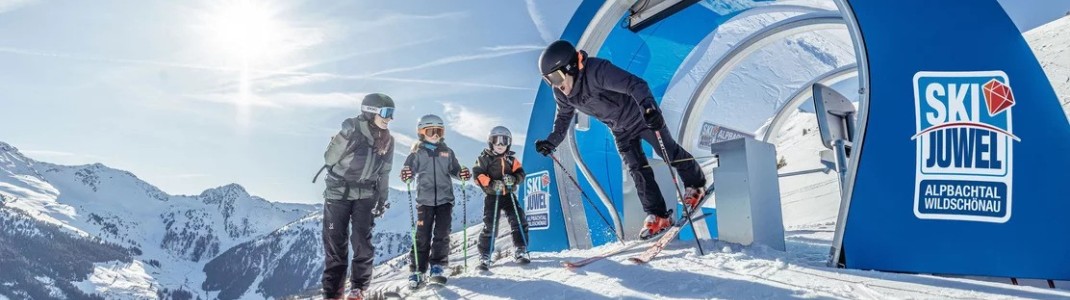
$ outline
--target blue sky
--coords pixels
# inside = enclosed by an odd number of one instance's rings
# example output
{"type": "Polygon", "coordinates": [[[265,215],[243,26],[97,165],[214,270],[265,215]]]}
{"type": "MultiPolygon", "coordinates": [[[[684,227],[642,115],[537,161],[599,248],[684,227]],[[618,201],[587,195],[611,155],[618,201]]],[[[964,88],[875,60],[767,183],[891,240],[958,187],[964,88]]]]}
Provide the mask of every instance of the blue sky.
{"type": "MultiPolygon", "coordinates": [[[[512,128],[517,142],[522,142],[536,88],[540,84],[535,65],[540,49],[560,34],[580,0],[528,1],[255,1],[251,0],[129,1],[94,1],[92,5],[62,1],[34,0],[0,0],[0,138],[35,159],[64,164],[102,163],[132,172],[169,193],[195,194],[207,188],[237,182],[254,194],[275,201],[319,203],[322,185],[308,182],[321,164],[324,147],[343,119],[357,114],[359,100],[368,92],[384,92],[397,100],[399,111],[391,128],[399,141],[399,152],[414,140],[416,117],[433,112],[447,118],[447,140],[457,151],[463,164],[470,165],[483,145],[486,133],[497,124],[512,128]]],[[[1032,28],[1058,17],[1070,8],[1070,0],[1003,1],[1020,28],[1032,28]]]]}

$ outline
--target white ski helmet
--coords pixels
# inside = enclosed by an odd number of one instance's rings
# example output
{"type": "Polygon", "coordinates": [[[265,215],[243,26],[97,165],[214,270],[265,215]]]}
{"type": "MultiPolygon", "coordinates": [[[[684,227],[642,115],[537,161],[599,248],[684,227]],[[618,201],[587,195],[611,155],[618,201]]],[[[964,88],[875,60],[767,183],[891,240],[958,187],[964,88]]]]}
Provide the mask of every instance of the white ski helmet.
{"type": "Polygon", "coordinates": [[[444,128],[444,124],[443,120],[438,116],[433,114],[429,114],[423,116],[419,119],[417,127],[418,133],[421,137],[428,135],[430,133],[436,133],[440,136],[444,136],[445,131],[444,128]]]}
{"type": "Polygon", "coordinates": [[[507,152],[510,147],[512,142],[512,138],[511,133],[506,127],[502,126],[497,126],[491,129],[490,134],[488,138],[488,147],[492,148],[496,144],[504,144],[507,148],[507,152]]]}

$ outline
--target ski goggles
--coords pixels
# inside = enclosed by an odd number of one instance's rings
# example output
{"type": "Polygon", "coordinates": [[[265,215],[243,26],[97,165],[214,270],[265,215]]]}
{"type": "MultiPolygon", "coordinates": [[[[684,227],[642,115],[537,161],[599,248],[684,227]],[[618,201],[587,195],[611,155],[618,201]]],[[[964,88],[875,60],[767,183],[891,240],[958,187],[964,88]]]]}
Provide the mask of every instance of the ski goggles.
{"type": "Polygon", "coordinates": [[[543,75],[543,79],[552,87],[560,86],[564,83],[565,79],[564,75],[565,75],[564,71],[560,69],[554,71],[547,74],[543,75]]]}
{"type": "Polygon", "coordinates": [[[420,128],[419,133],[423,136],[444,136],[445,131],[443,127],[426,127],[421,129],[420,128]]]}
{"type": "Polygon", "coordinates": [[[394,114],[395,108],[391,107],[385,107],[379,108],[381,107],[367,106],[362,106],[362,111],[365,112],[374,114],[378,115],[383,118],[388,119],[392,119],[394,114]]]}
{"type": "Polygon", "coordinates": [[[490,138],[491,145],[509,146],[511,142],[511,141],[510,137],[506,136],[494,136],[490,138]]]}

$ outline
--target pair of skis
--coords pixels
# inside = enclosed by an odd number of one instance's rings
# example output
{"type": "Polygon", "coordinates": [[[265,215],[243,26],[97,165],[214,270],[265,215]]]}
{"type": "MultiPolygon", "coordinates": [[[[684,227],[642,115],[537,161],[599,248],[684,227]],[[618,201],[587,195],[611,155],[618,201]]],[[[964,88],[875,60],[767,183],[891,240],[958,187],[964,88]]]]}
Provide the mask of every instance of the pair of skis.
{"type": "MultiPolygon", "coordinates": [[[[652,245],[645,251],[639,255],[628,259],[636,264],[644,264],[652,260],[666,246],[677,237],[680,231],[685,224],[690,224],[693,230],[694,230],[694,210],[700,210],[703,204],[709,197],[703,195],[699,203],[690,209],[685,203],[682,217],[652,245]]],[[[668,166],[676,193],[679,201],[684,202],[684,196],[680,188],[680,184],[675,170],[674,170],[662,137],[659,130],[653,130],[661,151],[661,155],[664,161],[668,166]]],[[[593,257],[576,262],[564,262],[563,265],[567,268],[574,269],[622,252],[627,250],[642,242],[636,242],[631,244],[626,244],[593,257]]],[[[695,241],[700,253],[704,254],[703,250],[696,231],[692,231],[695,233],[695,241]]],[[[549,155],[561,169],[566,170],[556,157],[551,154],[549,155]]],[[[571,175],[566,173],[572,179],[574,184],[582,191],[582,189],[571,175]]],[[[603,216],[603,220],[609,225],[608,220],[607,222],[603,216]]],[[[705,217],[705,215],[698,217],[700,219],[705,217]]],[[[620,241],[620,235],[616,236],[620,241]]]]}
{"type": "Polygon", "coordinates": [[[426,288],[440,288],[445,286],[448,280],[448,278],[444,276],[436,276],[432,277],[429,277],[427,282],[421,284],[415,289],[411,288],[405,289],[407,290],[386,292],[381,296],[386,299],[404,299],[413,294],[426,288]]]}
{"type": "MultiPolygon", "coordinates": [[[[614,256],[652,241],[655,241],[643,252],[628,259],[637,264],[647,263],[659,254],[661,250],[677,237],[680,231],[687,224],[686,215],[677,219],[673,226],[664,233],[656,240],[649,240],[637,241],[613,247],[606,250],[598,254],[576,261],[566,261],[562,262],[563,266],[569,269],[577,269],[606,258],[614,256]]],[[[692,220],[700,220],[710,216],[706,214],[692,218],[692,220]]]]}

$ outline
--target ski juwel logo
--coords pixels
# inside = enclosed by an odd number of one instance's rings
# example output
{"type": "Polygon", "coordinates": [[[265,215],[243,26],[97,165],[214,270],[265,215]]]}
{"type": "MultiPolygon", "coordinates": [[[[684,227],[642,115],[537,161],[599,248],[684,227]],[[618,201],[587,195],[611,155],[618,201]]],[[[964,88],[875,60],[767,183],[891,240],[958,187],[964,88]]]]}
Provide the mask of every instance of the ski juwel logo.
{"type": "Polygon", "coordinates": [[[526,219],[529,225],[529,230],[544,230],[549,228],[549,205],[551,178],[548,171],[542,171],[526,175],[525,181],[525,190],[524,201],[525,205],[526,219]]]}
{"type": "Polygon", "coordinates": [[[953,72],[937,72],[923,71],[915,74],[913,80],[914,86],[916,133],[910,138],[916,142],[916,174],[913,211],[917,218],[926,219],[1004,223],[1011,218],[1013,177],[1013,141],[1020,141],[1012,132],[1012,108],[1015,102],[1008,76],[1001,71],[953,72]]]}

